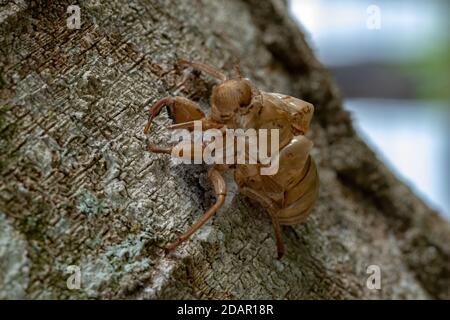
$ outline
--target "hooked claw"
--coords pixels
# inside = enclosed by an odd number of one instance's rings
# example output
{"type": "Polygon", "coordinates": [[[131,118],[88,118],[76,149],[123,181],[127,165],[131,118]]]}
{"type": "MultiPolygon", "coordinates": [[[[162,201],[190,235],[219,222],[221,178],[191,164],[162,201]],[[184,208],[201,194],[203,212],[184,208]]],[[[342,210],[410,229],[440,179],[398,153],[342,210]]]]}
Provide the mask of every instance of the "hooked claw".
{"type": "Polygon", "coordinates": [[[176,249],[181,243],[181,241],[177,240],[179,241],[176,241],[165,246],[165,250],[168,252],[170,252],[176,249]]]}
{"type": "Polygon", "coordinates": [[[165,246],[165,250],[166,252],[170,252],[176,249],[184,240],[182,237],[183,236],[178,236],[176,240],[170,243],[165,246]]]}
{"type": "Polygon", "coordinates": [[[144,134],[147,134],[151,128],[152,123],[151,122],[153,118],[151,114],[148,119],[148,121],[144,129],[144,134]]]}
{"type": "Polygon", "coordinates": [[[151,127],[151,123],[154,118],[159,114],[164,106],[172,107],[170,106],[174,105],[174,99],[170,97],[166,98],[164,98],[160,100],[159,100],[152,106],[150,110],[150,114],[146,125],[144,129],[144,134],[147,134],[151,127]]]}

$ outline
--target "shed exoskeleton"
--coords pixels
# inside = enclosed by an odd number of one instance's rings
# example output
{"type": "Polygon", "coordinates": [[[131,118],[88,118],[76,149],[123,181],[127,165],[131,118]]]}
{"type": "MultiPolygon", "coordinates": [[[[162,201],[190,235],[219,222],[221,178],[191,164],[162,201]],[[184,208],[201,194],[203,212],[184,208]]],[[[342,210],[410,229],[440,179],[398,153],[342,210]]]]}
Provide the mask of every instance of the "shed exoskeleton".
{"type": "MultiPolygon", "coordinates": [[[[150,109],[150,114],[144,133],[149,131],[152,121],[164,107],[168,108],[169,114],[174,123],[168,128],[193,130],[195,121],[201,121],[203,129],[215,128],[220,129],[279,129],[278,171],[272,175],[261,175],[259,169],[264,165],[260,163],[252,164],[215,164],[208,170],[208,176],[212,183],[217,200],[191,228],[174,242],[166,246],[167,250],[173,250],[206,223],[223,204],[227,193],[227,187],[222,173],[227,170],[234,170],[234,177],[241,193],[257,202],[267,210],[273,223],[277,248],[278,258],[282,257],[284,250],[280,225],[289,225],[301,223],[308,217],[318,196],[319,180],[315,163],[309,153],[314,143],[304,136],[308,130],[315,109],[312,104],[293,97],[276,93],[269,93],[258,90],[251,81],[240,76],[235,79],[229,79],[220,71],[206,64],[181,60],[180,63],[206,73],[220,81],[213,89],[210,102],[212,110],[207,117],[195,102],[183,97],[166,97],[156,102],[150,109]]],[[[161,147],[149,145],[149,152],[172,154],[172,147],[161,147]]]]}

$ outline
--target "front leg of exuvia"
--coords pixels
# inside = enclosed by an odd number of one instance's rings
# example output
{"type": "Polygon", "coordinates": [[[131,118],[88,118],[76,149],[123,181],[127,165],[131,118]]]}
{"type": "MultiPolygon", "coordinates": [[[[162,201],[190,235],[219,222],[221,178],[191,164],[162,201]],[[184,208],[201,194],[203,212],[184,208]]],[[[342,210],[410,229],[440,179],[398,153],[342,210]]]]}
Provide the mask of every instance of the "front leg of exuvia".
{"type": "Polygon", "coordinates": [[[272,221],[274,232],[276,244],[277,252],[277,258],[280,259],[284,256],[284,245],[282,237],[282,233],[281,226],[277,217],[277,213],[278,213],[280,209],[273,201],[273,200],[257,191],[248,187],[243,187],[240,189],[240,193],[256,201],[263,207],[267,210],[270,215],[272,221]]]}
{"type": "Polygon", "coordinates": [[[149,115],[148,121],[144,129],[144,134],[147,134],[150,130],[153,119],[161,112],[164,107],[168,108],[170,118],[172,119],[175,124],[179,124],[203,119],[206,116],[196,103],[190,100],[183,97],[167,97],[157,101],[149,110],[150,114],[149,115]]]}
{"type": "MultiPolygon", "coordinates": [[[[198,105],[194,102],[188,99],[181,97],[166,97],[155,102],[149,111],[149,116],[148,121],[144,129],[144,134],[148,133],[151,127],[153,119],[161,112],[164,107],[168,107],[169,114],[176,126],[177,125],[181,125],[195,121],[197,121],[205,118],[205,114],[201,111],[198,105]]],[[[159,153],[170,154],[172,150],[172,147],[161,147],[150,144],[148,147],[148,151],[155,153],[159,153]]]]}
{"type": "MultiPolygon", "coordinates": [[[[181,129],[194,130],[196,122],[200,121],[202,126],[202,130],[215,129],[219,129],[224,130],[224,125],[211,120],[211,119],[205,117],[205,115],[196,103],[188,99],[181,97],[169,97],[158,100],[151,108],[148,121],[144,129],[144,134],[147,134],[150,130],[153,119],[161,112],[164,107],[168,107],[169,115],[175,124],[168,126],[169,130],[181,129]]],[[[155,153],[171,154],[172,147],[161,147],[151,144],[148,147],[148,151],[155,153]]]]}

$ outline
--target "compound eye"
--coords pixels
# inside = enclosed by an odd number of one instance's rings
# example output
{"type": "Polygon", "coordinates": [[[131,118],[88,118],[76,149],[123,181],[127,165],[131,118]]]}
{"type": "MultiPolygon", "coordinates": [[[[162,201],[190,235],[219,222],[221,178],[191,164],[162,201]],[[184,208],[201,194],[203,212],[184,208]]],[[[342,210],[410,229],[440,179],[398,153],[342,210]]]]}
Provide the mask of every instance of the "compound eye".
{"type": "Polygon", "coordinates": [[[242,82],[240,83],[239,94],[239,105],[242,109],[242,107],[246,107],[251,103],[252,97],[252,93],[251,88],[246,82],[242,82]]]}
{"type": "Polygon", "coordinates": [[[251,97],[246,95],[245,93],[243,94],[241,94],[241,96],[239,100],[239,107],[242,108],[248,107],[251,102],[251,97]]]}

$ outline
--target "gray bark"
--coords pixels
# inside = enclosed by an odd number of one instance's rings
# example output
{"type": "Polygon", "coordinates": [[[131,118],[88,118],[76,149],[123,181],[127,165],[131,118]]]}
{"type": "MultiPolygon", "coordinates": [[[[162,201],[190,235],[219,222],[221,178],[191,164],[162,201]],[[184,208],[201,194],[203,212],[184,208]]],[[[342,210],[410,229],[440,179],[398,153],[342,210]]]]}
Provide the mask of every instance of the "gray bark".
{"type": "MultiPolygon", "coordinates": [[[[431,210],[394,176],[355,133],[348,113],[343,110],[340,96],[327,71],[319,64],[300,30],[288,15],[284,2],[276,0],[184,1],[81,1],[82,26],[81,30],[69,30],[66,25],[66,1],[2,2],[0,17],[1,112],[0,117],[0,298],[200,298],[350,299],[358,298],[450,298],[450,227],[439,215],[431,210]],[[243,73],[264,90],[288,94],[311,102],[317,107],[310,136],[316,145],[312,153],[317,162],[321,181],[320,196],[312,214],[305,224],[283,228],[286,253],[281,261],[275,260],[275,244],[270,219],[263,209],[252,204],[232,188],[224,208],[190,241],[171,254],[165,254],[163,247],[177,232],[186,230],[215,199],[203,165],[177,165],[167,157],[146,152],[146,139],[163,144],[170,136],[165,126],[170,122],[166,115],[159,117],[149,137],[142,135],[149,105],[157,99],[171,94],[183,71],[174,63],[179,57],[202,61],[229,71],[239,59],[243,73]],[[366,286],[368,265],[378,265],[381,269],[381,290],[371,290],[366,286]],[[67,289],[68,265],[80,266],[82,278],[80,289],[67,289]]],[[[198,101],[206,111],[213,81],[205,76],[190,78],[181,94],[198,101]]]]}

